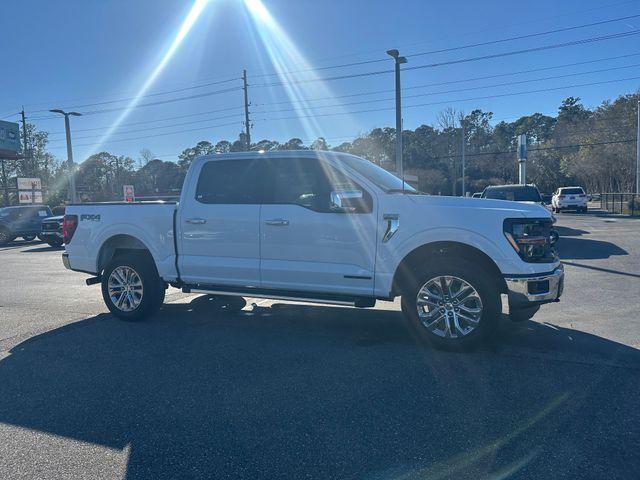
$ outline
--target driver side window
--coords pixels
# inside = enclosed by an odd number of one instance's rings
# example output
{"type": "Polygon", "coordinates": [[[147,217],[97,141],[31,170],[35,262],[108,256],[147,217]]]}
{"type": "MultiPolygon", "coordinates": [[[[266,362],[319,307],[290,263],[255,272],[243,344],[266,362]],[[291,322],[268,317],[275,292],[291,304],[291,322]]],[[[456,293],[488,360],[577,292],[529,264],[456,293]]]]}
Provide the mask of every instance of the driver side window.
{"type": "MultiPolygon", "coordinates": [[[[362,192],[362,198],[350,200],[354,206],[348,212],[353,213],[368,213],[372,211],[372,202],[371,195],[364,189],[339,171],[318,159],[299,158],[268,159],[269,165],[271,194],[268,203],[275,204],[293,204],[319,212],[326,213],[337,213],[332,202],[332,194],[335,199],[335,192],[362,192]]],[[[347,213],[343,211],[339,213],[347,213]]]]}

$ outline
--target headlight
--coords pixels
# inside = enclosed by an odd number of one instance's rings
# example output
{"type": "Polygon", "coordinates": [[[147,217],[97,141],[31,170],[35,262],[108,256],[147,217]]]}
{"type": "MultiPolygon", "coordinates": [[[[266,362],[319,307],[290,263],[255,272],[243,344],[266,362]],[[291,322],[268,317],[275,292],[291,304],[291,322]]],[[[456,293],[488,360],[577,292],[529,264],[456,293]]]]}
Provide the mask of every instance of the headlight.
{"type": "Polygon", "coordinates": [[[527,262],[538,263],[552,262],[556,260],[556,256],[550,243],[550,232],[552,224],[552,219],[506,219],[503,225],[504,235],[509,243],[523,260],[527,262]]]}

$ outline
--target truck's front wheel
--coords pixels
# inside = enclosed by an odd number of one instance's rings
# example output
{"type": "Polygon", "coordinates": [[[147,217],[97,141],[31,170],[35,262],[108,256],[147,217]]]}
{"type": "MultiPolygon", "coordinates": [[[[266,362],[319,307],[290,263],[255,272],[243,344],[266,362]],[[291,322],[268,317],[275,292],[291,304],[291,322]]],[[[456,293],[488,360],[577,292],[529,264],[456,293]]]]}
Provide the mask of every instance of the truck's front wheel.
{"type": "Polygon", "coordinates": [[[501,305],[498,285],[493,277],[476,266],[462,259],[450,258],[443,258],[431,262],[415,275],[413,280],[402,294],[402,309],[411,326],[421,339],[434,346],[447,349],[466,349],[474,347],[484,339],[494,330],[501,310],[501,305]]]}
{"type": "Polygon", "coordinates": [[[131,321],[141,320],[155,313],[160,307],[164,301],[165,291],[164,285],[157,272],[154,264],[151,259],[143,255],[124,254],[114,258],[104,271],[102,278],[102,292],[105,303],[111,312],[120,319],[131,321]]]}

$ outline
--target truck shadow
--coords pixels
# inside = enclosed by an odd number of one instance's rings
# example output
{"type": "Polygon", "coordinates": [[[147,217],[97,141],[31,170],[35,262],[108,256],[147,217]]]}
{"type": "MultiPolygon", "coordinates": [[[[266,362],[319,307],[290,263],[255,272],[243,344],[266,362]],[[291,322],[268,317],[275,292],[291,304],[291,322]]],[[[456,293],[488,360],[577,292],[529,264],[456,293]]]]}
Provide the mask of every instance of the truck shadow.
{"type": "Polygon", "coordinates": [[[59,251],[63,251],[65,250],[64,246],[57,247],[46,245],[47,246],[42,246],[35,248],[26,249],[21,252],[22,253],[39,253],[44,252],[59,251]]]}
{"type": "Polygon", "coordinates": [[[500,476],[509,471],[512,478],[578,476],[582,478],[624,475],[638,469],[638,459],[619,446],[637,444],[640,358],[638,350],[593,335],[531,321],[505,334],[485,349],[470,353],[441,352],[419,346],[404,327],[399,312],[282,304],[227,314],[200,297],[186,305],[167,304],[155,318],[146,323],[125,323],[104,313],[40,335],[16,345],[0,363],[0,422],[117,449],[130,448],[126,478],[455,478],[500,476]]]}
{"type": "Polygon", "coordinates": [[[558,233],[561,237],[566,237],[581,236],[585,234],[589,234],[591,232],[584,230],[570,227],[562,226],[556,226],[555,228],[558,233]]]}
{"type": "Polygon", "coordinates": [[[567,238],[562,237],[558,243],[557,246],[561,259],[605,259],[613,256],[624,255],[628,255],[627,251],[615,244],[610,242],[583,238],[575,238],[571,237],[567,238]]]}

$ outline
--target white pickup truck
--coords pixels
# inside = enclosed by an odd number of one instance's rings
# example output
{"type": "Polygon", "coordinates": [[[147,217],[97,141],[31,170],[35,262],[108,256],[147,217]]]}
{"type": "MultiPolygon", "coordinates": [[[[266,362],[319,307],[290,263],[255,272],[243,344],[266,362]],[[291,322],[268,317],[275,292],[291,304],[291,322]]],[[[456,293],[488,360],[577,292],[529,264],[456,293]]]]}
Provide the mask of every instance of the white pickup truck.
{"type": "Polygon", "coordinates": [[[496,200],[432,196],[418,192],[387,171],[366,160],[345,153],[312,151],[262,152],[202,156],[193,161],[186,176],[179,203],[88,203],[67,206],[63,228],[66,250],[62,258],[67,268],[93,275],[86,284],[101,283],[104,300],[111,312],[122,319],[139,320],[159,310],[168,284],[186,291],[373,307],[377,299],[390,300],[401,295],[404,315],[423,340],[438,346],[458,348],[473,346],[490,333],[507,307],[513,319],[529,319],[543,303],[557,301],[563,289],[563,267],[548,239],[552,221],[550,213],[541,206],[496,200]]]}

